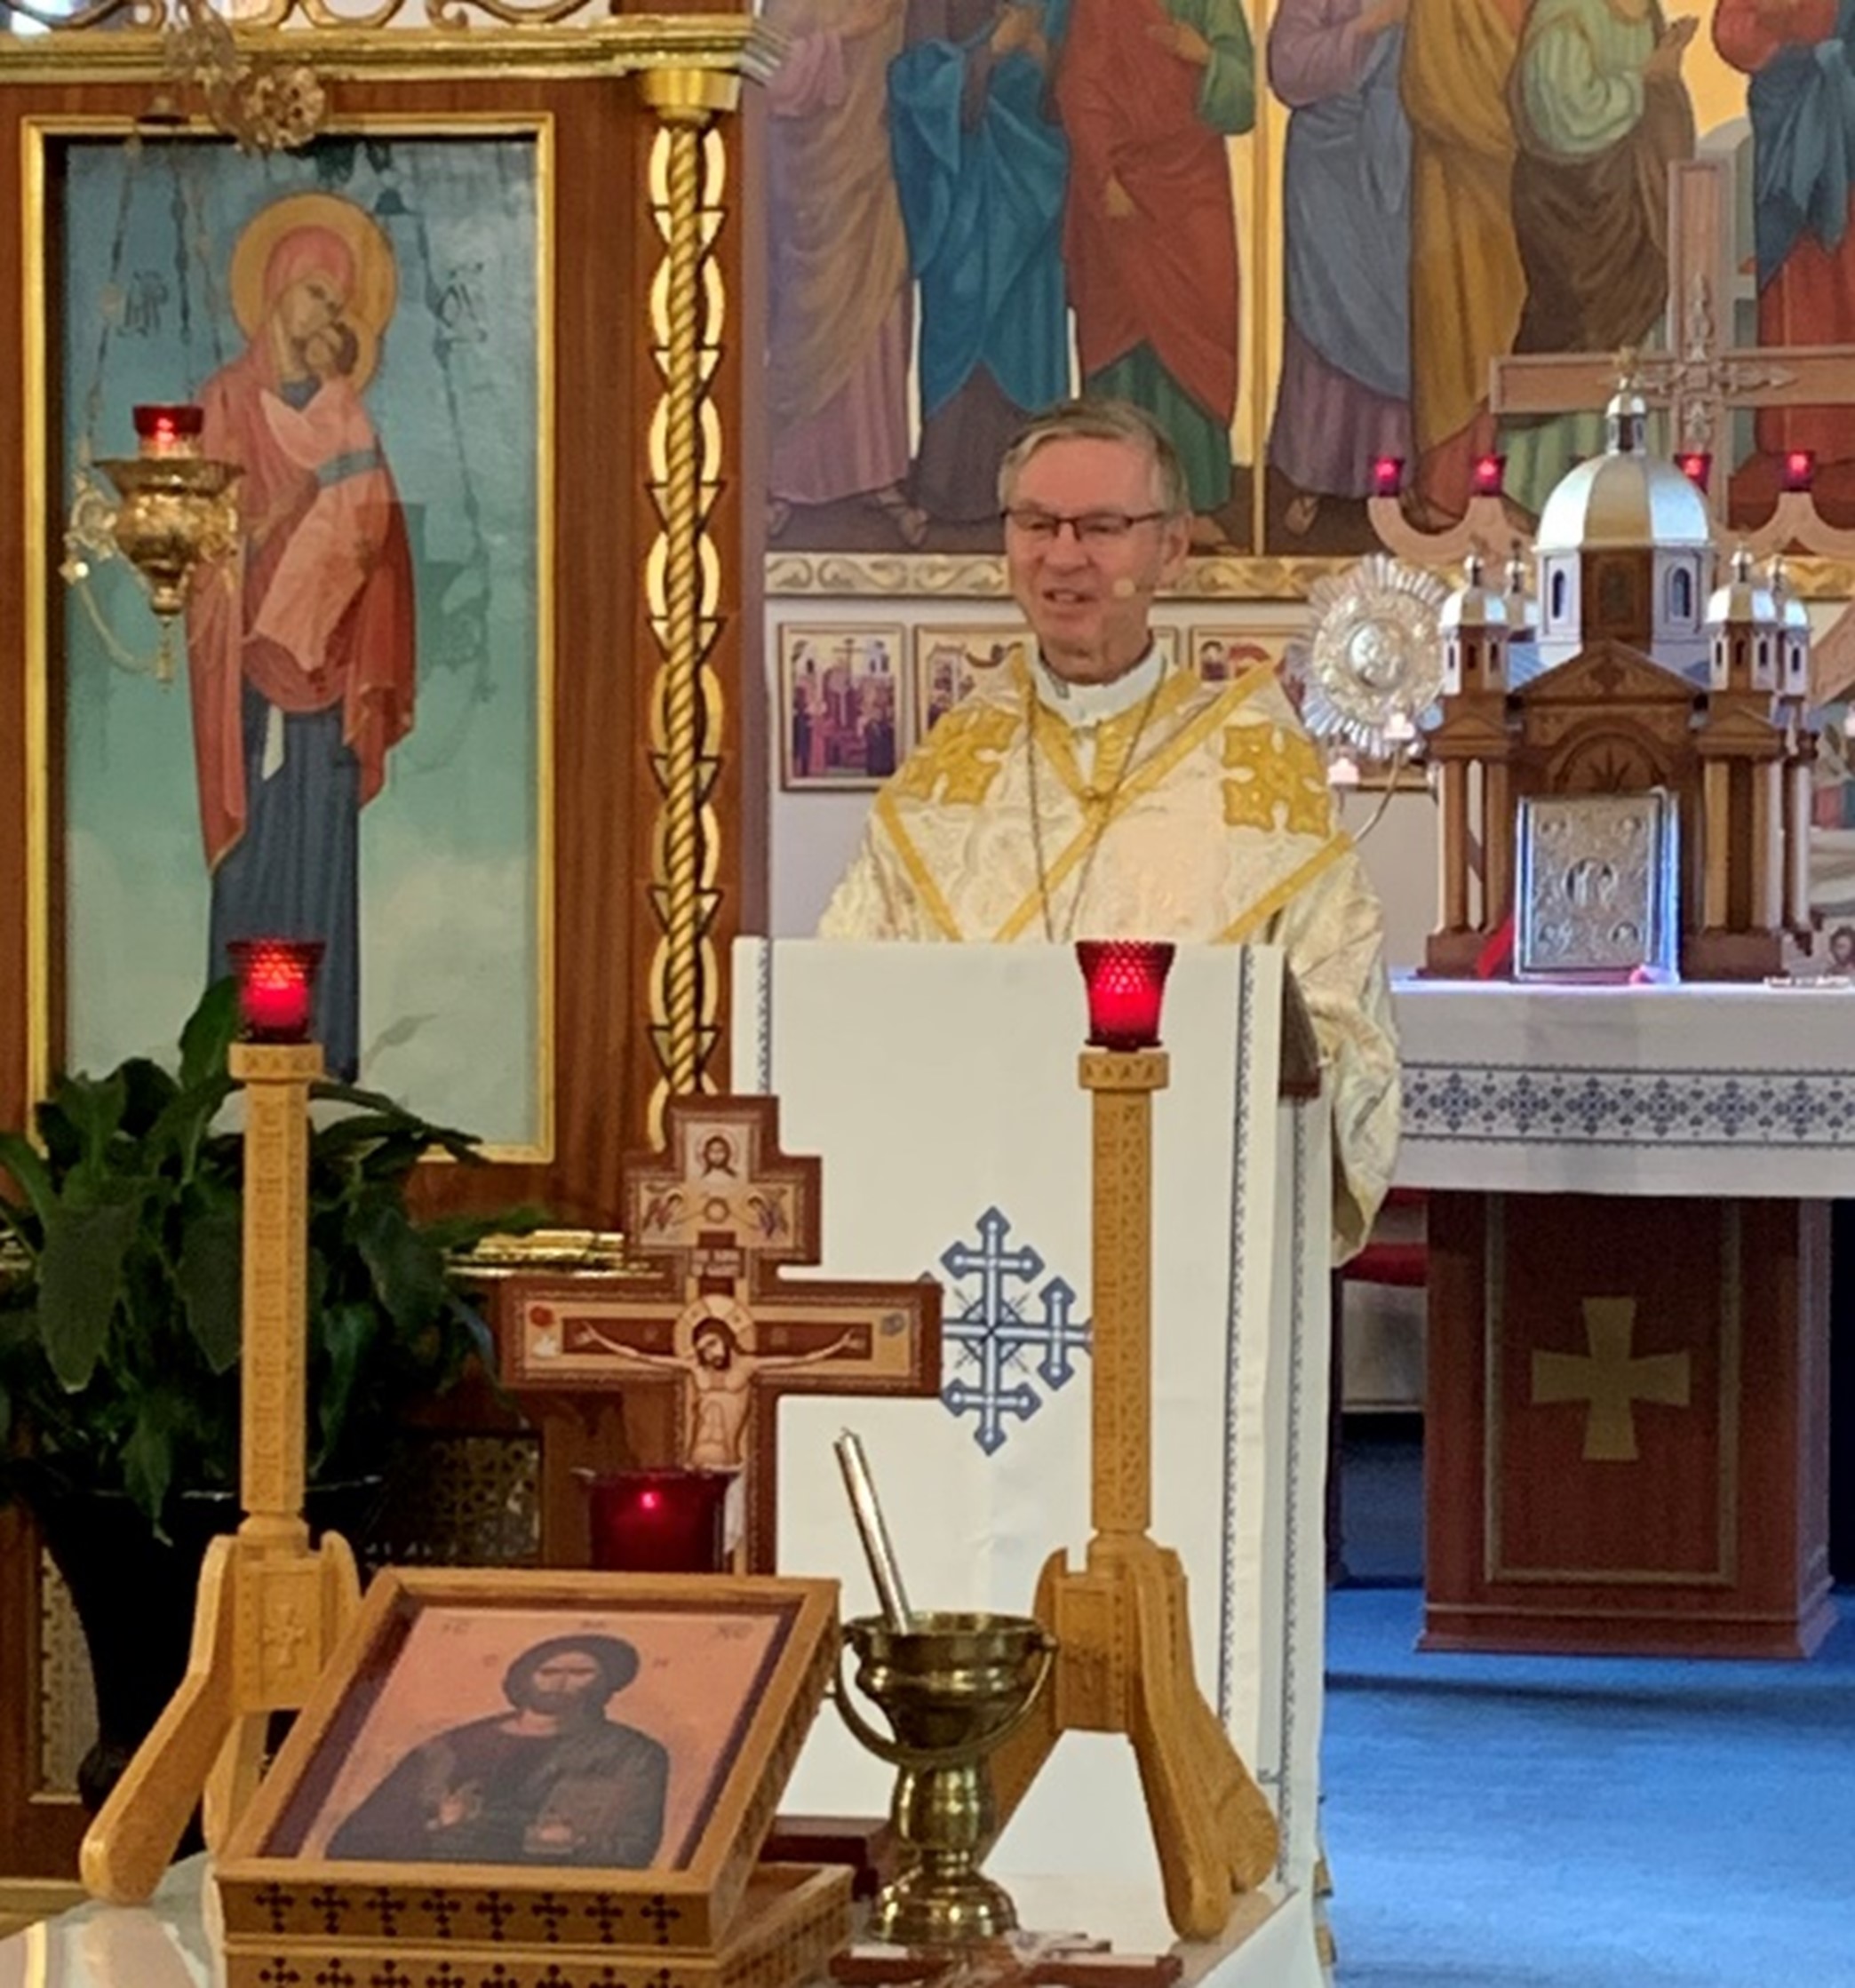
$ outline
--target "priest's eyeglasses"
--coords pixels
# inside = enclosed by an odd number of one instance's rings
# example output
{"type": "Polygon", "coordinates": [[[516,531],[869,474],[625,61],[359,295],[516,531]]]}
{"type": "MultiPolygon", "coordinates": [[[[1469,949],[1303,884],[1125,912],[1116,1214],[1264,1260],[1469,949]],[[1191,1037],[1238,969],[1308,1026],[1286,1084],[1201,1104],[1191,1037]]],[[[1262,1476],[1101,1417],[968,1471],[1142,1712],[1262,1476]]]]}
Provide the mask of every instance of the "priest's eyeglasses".
{"type": "Polygon", "coordinates": [[[1132,514],[1112,510],[1094,510],[1077,514],[1055,513],[1037,507],[1010,506],[1000,513],[1006,525],[1023,538],[1038,545],[1055,544],[1065,525],[1071,528],[1079,545],[1102,547],[1114,545],[1127,538],[1136,525],[1161,520],[1167,514],[1161,510],[1132,514]]]}

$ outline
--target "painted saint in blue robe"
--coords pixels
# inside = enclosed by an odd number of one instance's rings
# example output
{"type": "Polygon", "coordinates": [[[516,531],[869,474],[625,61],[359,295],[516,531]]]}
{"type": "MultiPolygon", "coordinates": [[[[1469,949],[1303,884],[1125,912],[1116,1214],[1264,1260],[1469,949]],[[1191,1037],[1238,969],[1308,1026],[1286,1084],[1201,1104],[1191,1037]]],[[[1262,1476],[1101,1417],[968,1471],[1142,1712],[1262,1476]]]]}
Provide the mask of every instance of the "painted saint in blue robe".
{"type": "Polygon", "coordinates": [[[912,273],[920,286],[920,437],[914,468],[913,501],[939,520],[972,521],[996,513],[995,470],[1005,448],[1023,420],[1068,394],[1071,379],[1061,233],[1068,173],[1068,146],[1054,117],[1047,77],[1066,24],[1070,0],[909,0],[905,45],[888,70],[890,140],[912,273]]]}

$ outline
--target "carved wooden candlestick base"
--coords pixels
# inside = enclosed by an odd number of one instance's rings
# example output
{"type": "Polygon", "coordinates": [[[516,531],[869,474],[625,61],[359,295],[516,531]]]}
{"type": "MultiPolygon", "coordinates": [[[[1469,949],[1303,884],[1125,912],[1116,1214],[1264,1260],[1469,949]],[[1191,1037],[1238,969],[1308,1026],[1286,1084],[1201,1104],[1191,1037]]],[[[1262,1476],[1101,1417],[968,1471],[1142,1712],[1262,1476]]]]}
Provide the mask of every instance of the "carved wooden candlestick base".
{"type": "Polygon", "coordinates": [[[1057,1639],[1054,1679],[1026,1722],[993,1758],[993,1785],[1001,1827],[1064,1730],[1126,1733],[1135,1753],[1159,1860],[1169,1920],[1182,1938],[1209,1939],[1224,1930],[1236,1891],[1258,1886],[1273,1870],[1278,1844],[1275,1817],[1194,1678],[1185,1574],[1176,1555],[1149,1539],[1151,1480],[1150,1346],[1151,1093],[1166,1085],[1169,1062],[1161,1050],[1087,1051],[1080,1056],[1079,1081],[1094,1096],[1092,1526],[1084,1571],[1072,1571],[1063,1552],[1050,1556],[1039,1578],[1034,1614],[1057,1639]]]}
{"type": "Polygon", "coordinates": [[[352,1549],[333,1533],[312,1549],[303,1512],[306,1432],[306,1346],[308,1089],[324,1070],[319,1045],[250,1043],[232,1046],[229,1070],[246,1087],[245,1171],[243,1214],[242,1491],[245,1516],[236,1534],[212,1542],[200,1578],[191,1659],[182,1683],[84,1836],[80,1864],[84,1885],[95,1895],[123,1905],[147,1899],[166,1869],[195,1807],[204,1795],[206,1842],[216,1849],[257,1788],[270,1714],[303,1706],[337,1640],[359,1609],[359,1583],[352,1549]]]}

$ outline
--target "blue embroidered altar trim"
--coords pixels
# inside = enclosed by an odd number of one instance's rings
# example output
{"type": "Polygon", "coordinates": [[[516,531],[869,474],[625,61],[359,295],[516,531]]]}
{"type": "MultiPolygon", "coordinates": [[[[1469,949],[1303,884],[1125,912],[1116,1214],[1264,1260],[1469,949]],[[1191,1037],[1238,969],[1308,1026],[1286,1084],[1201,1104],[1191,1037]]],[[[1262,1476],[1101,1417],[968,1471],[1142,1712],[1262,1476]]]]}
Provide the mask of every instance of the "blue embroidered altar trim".
{"type": "Polygon", "coordinates": [[[1076,1290],[1057,1274],[1039,1284],[1047,1265],[1040,1253],[1028,1244],[1008,1247],[1011,1221],[992,1205],[975,1222],[978,1241],[957,1241],[943,1252],[939,1261],[953,1282],[943,1316],[943,1358],[953,1370],[943,1384],[941,1399],[954,1417],[975,1416],[974,1438],[987,1457],[995,1454],[1008,1438],[1007,1417],[1027,1421],[1046,1399],[1032,1377],[1054,1393],[1079,1372],[1071,1355],[1089,1350],[1093,1324],[1073,1317],[1076,1290]],[[1027,1356],[1039,1354],[1033,1371],[1027,1356]],[[1039,1316],[1027,1316],[1033,1302],[1039,1316]]]}
{"type": "Polygon", "coordinates": [[[1247,1268],[1246,1241],[1249,1217],[1247,1157],[1251,1128],[1250,1088],[1253,1054],[1254,959],[1246,947],[1239,961],[1231,1155],[1231,1220],[1228,1244],[1226,1353],[1222,1456],[1224,1493],[1221,1547],[1217,1681],[1217,1707],[1221,1721],[1228,1729],[1233,1706],[1237,1596],[1236,1551],[1239,1475],[1238,1456],[1243,1346],[1242,1330],[1247,1268]]]}
{"type": "Polygon", "coordinates": [[[1660,1150],[1834,1148],[1855,1144],[1855,1087],[1842,1070],[1693,1069],[1655,1070],[1591,1068],[1545,1072],[1515,1065],[1412,1062],[1405,1064],[1403,1137],[1407,1141],[1638,1147],[1660,1150]]]}
{"type": "Polygon", "coordinates": [[[1304,1425],[1308,1404],[1307,1345],[1308,1277],[1307,1197],[1309,1190],[1308,1106],[1294,1109],[1292,1143],[1293,1221],[1289,1326],[1288,1467],[1285,1491],[1282,1612],[1284,1653],[1278,1708],[1279,1751],[1275,1764],[1278,1778],[1275,1791],[1278,1834],[1278,1880],[1287,1882],[1295,1849],[1299,1704],[1300,1644],[1302,1633],[1299,1608],[1302,1552],[1323,1552],[1324,1541],[1303,1542],[1301,1513],[1302,1472],[1298,1467],[1307,1433],[1304,1425]]]}
{"type": "Polygon", "coordinates": [[[756,942],[755,956],[757,998],[756,1006],[756,1090],[762,1094],[773,1092],[773,1049],[774,942],[768,939],[756,942]]]}

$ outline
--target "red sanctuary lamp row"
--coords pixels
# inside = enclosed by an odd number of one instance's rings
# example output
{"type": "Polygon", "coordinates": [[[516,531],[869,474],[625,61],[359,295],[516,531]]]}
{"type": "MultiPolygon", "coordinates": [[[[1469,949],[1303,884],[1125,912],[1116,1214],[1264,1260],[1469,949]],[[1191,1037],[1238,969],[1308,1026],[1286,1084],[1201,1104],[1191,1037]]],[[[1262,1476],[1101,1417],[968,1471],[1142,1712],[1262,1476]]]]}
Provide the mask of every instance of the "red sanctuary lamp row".
{"type": "MultiPolygon", "coordinates": [[[[1787,493],[1807,493],[1813,489],[1816,466],[1816,452],[1807,449],[1795,449],[1784,452],[1780,474],[1781,489],[1787,493]]],[[[1682,451],[1675,457],[1677,465],[1703,493],[1708,491],[1713,462],[1712,454],[1708,451],[1682,451]]]]}
{"type": "MultiPolygon", "coordinates": [[[[1782,488],[1788,492],[1809,492],[1813,485],[1816,465],[1815,451],[1800,449],[1785,452],[1781,474],[1782,488]]],[[[1384,455],[1374,457],[1372,469],[1373,496],[1381,497],[1397,497],[1402,493],[1405,464],[1401,457],[1384,455]]],[[[1506,457],[1500,454],[1487,454],[1477,458],[1472,470],[1472,495],[1498,497],[1503,492],[1506,457]]],[[[1707,489],[1713,460],[1710,451],[1684,451],[1676,456],[1677,465],[1703,491],[1707,489]]]]}
{"type": "MultiPolygon", "coordinates": [[[[1503,494],[1506,462],[1505,454],[1489,453],[1477,457],[1471,470],[1471,495],[1498,497],[1503,494]]],[[[1404,457],[1389,454],[1374,457],[1372,466],[1372,496],[1382,498],[1398,498],[1404,489],[1405,462],[1404,457]]]]}

